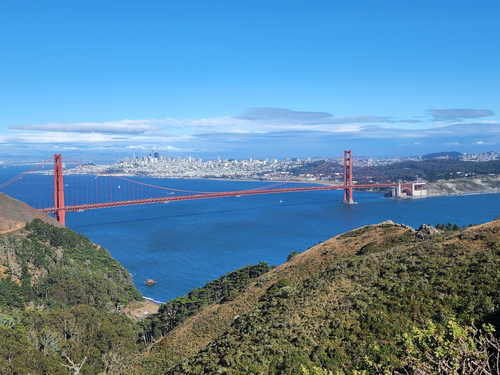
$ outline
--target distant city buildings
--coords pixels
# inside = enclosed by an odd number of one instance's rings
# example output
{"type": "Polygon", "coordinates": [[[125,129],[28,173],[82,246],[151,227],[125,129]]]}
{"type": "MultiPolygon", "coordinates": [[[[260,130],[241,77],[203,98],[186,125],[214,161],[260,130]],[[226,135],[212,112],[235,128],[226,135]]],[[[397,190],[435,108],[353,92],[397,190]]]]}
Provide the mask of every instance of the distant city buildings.
{"type": "Polygon", "coordinates": [[[154,177],[185,178],[216,178],[239,179],[266,179],[270,180],[288,178],[291,174],[291,170],[301,164],[300,159],[288,159],[284,161],[279,161],[275,158],[259,160],[251,158],[246,160],[228,159],[223,159],[219,157],[215,160],[204,161],[200,158],[194,158],[190,156],[186,158],[161,156],[158,152],[154,152],[149,156],[126,158],[122,161],[118,160],[115,164],[108,166],[108,172],[130,175],[146,175],[154,177]]]}
{"type": "MultiPolygon", "coordinates": [[[[107,166],[106,173],[129,175],[148,176],[162,178],[232,179],[271,180],[284,180],[294,178],[300,180],[340,181],[343,177],[343,160],[338,160],[327,167],[317,170],[313,173],[301,173],[301,169],[310,169],[303,166],[315,162],[320,165],[332,160],[325,158],[308,158],[304,160],[295,157],[282,160],[273,157],[260,160],[252,158],[242,160],[221,158],[220,156],[215,160],[204,161],[200,158],[194,158],[190,156],[185,158],[162,156],[154,149],[149,156],[138,157],[134,154],[131,158],[127,157],[123,160],[117,159],[116,163],[107,166]]],[[[396,158],[356,158],[356,167],[378,166],[413,159],[409,158],[394,157],[396,158]]]]}
{"type": "MultiPolygon", "coordinates": [[[[204,161],[200,158],[189,156],[184,158],[165,156],[153,149],[150,155],[126,157],[122,160],[116,159],[115,164],[105,165],[82,165],[74,169],[72,173],[96,173],[117,174],[135,176],[146,176],[162,178],[222,179],[281,180],[286,180],[292,177],[299,180],[339,181],[343,179],[343,160],[338,160],[327,167],[317,169],[313,172],[305,172],[311,170],[311,163],[320,166],[332,160],[325,158],[308,158],[304,160],[297,158],[288,158],[281,160],[274,158],[266,158],[261,160],[250,158],[244,160],[217,158],[218,159],[204,161]]],[[[364,158],[358,156],[355,160],[355,167],[376,167],[411,160],[420,161],[421,157],[364,158]]],[[[475,154],[462,154],[460,159],[464,161],[484,161],[500,159],[500,153],[496,152],[475,154]]]]}
{"type": "Polygon", "coordinates": [[[462,154],[460,159],[463,161],[473,161],[478,162],[495,160],[499,160],[500,158],[500,154],[499,152],[491,151],[492,152],[467,154],[467,153],[462,154]]]}

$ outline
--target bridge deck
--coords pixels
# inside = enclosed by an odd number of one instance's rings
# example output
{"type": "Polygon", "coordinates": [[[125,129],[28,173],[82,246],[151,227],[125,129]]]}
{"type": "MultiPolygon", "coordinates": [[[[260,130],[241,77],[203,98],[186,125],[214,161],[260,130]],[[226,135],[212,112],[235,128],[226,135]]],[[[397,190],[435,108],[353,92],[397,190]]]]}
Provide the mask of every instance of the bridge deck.
{"type": "MultiPolygon", "coordinates": [[[[305,191],[317,191],[340,190],[348,189],[349,185],[323,185],[321,186],[305,187],[270,189],[258,189],[238,191],[208,193],[204,194],[197,194],[181,196],[174,196],[155,198],[109,202],[89,204],[64,206],[65,212],[72,212],[91,209],[114,207],[118,207],[143,204],[162,203],[176,201],[230,197],[235,197],[251,195],[256,195],[280,193],[300,192],[305,191]]],[[[352,188],[359,189],[381,188],[397,186],[397,184],[367,184],[365,185],[352,185],[352,188]]],[[[47,213],[55,213],[58,209],[54,207],[42,209],[40,211],[47,213]]]]}

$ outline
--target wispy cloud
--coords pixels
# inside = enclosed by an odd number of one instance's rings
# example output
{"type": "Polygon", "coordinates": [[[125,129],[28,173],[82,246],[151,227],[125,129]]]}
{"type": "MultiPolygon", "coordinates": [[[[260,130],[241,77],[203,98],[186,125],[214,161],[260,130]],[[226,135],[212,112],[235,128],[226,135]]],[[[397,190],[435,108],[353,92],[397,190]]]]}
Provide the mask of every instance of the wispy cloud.
{"type": "Polygon", "coordinates": [[[127,120],[99,123],[94,122],[72,123],[54,123],[27,125],[15,126],[8,127],[12,130],[23,130],[66,133],[100,133],[123,134],[154,134],[163,131],[159,121],[155,120],[127,120]]]}
{"type": "Polygon", "coordinates": [[[398,122],[403,123],[414,124],[423,122],[421,120],[411,119],[401,119],[403,120],[398,120],[398,122]]]}
{"type": "Polygon", "coordinates": [[[314,112],[298,111],[282,108],[250,108],[238,115],[193,119],[161,119],[123,120],[106,122],[54,123],[9,127],[10,132],[0,135],[1,150],[22,145],[36,145],[37,149],[69,148],[74,147],[80,150],[106,150],[110,153],[120,154],[138,151],[148,151],[155,146],[160,152],[173,153],[189,153],[233,156],[243,152],[255,156],[255,149],[268,156],[313,155],[328,155],[333,148],[351,147],[367,150],[378,150],[377,154],[394,154],[396,149],[415,154],[420,152],[439,151],[445,146],[463,147],[465,152],[472,152],[465,147],[500,146],[500,122],[495,119],[480,119],[494,114],[491,110],[457,109],[434,109],[427,112],[433,115],[433,121],[425,121],[425,117],[410,116],[400,119],[394,116],[365,115],[336,117],[327,112],[314,112]]]}
{"type": "Polygon", "coordinates": [[[297,111],[281,108],[251,108],[234,118],[244,119],[242,120],[263,121],[297,122],[304,123],[311,121],[323,120],[332,116],[330,113],[324,112],[317,112],[297,111]]]}
{"type": "Polygon", "coordinates": [[[239,119],[272,123],[296,124],[298,123],[304,125],[331,124],[342,124],[365,123],[378,123],[382,122],[389,123],[394,121],[389,117],[383,117],[370,115],[366,116],[336,117],[329,113],[325,112],[317,112],[297,111],[281,108],[250,108],[243,113],[233,118],[239,119]]]}
{"type": "Polygon", "coordinates": [[[435,120],[455,120],[467,118],[477,118],[491,116],[495,113],[487,109],[446,109],[437,108],[429,110],[429,113],[433,116],[435,120]]]}

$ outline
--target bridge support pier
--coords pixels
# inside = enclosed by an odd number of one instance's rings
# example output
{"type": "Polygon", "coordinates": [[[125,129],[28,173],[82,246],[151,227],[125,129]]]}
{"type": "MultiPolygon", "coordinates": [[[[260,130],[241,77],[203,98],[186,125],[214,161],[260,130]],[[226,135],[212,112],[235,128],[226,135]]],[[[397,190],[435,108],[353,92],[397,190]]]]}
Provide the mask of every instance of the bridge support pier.
{"type": "Polygon", "coordinates": [[[348,204],[355,204],[353,199],[352,174],[352,155],[351,150],[346,151],[344,153],[344,199],[343,203],[348,204]]]}
{"type": "Polygon", "coordinates": [[[62,162],[62,158],[61,154],[55,154],[54,157],[54,206],[56,210],[55,213],[55,219],[63,225],[65,225],[65,214],[66,212],[64,208],[64,190],[63,177],[62,162]]]}

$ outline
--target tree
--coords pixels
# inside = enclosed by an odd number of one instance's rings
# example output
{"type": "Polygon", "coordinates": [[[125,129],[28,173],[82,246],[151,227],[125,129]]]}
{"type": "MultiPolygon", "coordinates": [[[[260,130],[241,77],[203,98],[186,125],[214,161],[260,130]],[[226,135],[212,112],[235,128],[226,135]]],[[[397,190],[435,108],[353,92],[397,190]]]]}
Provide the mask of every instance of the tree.
{"type": "Polygon", "coordinates": [[[72,371],[73,375],[79,375],[80,373],[80,371],[84,364],[87,359],[87,357],[86,356],[80,364],[78,364],[74,363],[66,354],[63,354],[63,357],[67,360],[69,364],[63,364],[63,366],[67,368],[71,371],[72,371]]]}
{"type": "Polygon", "coordinates": [[[482,330],[472,326],[462,326],[452,320],[444,325],[438,325],[430,321],[422,329],[414,327],[411,333],[407,333],[403,335],[405,351],[407,356],[405,361],[414,374],[420,375],[433,373],[438,374],[467,374],[476,373],[483,374],[500,373],[500,340],[493,335],[494,329],[492,325],[483,325],[482,330]]]}

